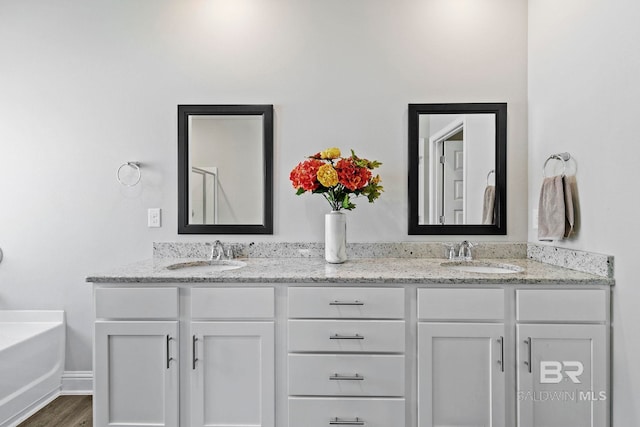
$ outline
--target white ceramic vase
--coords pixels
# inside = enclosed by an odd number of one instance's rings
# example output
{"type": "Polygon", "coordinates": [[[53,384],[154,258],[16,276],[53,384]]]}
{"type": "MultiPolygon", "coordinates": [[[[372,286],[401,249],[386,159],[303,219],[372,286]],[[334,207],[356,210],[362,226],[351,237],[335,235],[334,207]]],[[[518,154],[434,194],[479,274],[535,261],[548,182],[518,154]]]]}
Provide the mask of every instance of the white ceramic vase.
{"type": "Polygon", "coordinates": [[[332,212],[325,214],[325,258],[328,263],[342,263],[347,260],[346,243],[346,215],[339,211],[332,211],[332,212]]]}

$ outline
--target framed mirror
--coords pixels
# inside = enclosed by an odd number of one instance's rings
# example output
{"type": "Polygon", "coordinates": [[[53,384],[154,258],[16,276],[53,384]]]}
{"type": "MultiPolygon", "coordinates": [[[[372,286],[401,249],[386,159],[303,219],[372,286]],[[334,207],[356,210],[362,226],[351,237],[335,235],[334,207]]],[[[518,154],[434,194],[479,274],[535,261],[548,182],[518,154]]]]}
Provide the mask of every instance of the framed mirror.
{"type": "Polygon", "coordinates": [[[178,234],[273,234],[273,105],[178,105],[178,234]]]}
{"type": "Polygon", "coordinates": [[[409,235],[429,234],[446,235],[506,235],[506,159],[507,103],[456,103],[452,104],[409,104],[408,119],[409,213],[408,218],[409,235]]]}

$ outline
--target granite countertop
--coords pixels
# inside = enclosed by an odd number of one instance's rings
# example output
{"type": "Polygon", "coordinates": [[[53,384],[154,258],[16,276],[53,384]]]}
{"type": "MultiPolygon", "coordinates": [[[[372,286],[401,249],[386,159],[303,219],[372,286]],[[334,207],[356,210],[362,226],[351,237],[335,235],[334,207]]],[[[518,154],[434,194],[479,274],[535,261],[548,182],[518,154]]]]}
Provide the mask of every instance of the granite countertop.
{"type": "Polygon", "coordinates": [[[103,273],[89,276],[86,280],[93,283],[324,283],[393,283],[404,284],[408,283],[425,284],[544,284],[549,283],[571,285],[614,285],[614,279],[560,267],[524,258],[483,259],[479,260],[496,264],[509,264],[521,267],[524,271],[505,274],[464,272],[440,265],[446,260],[438,258],[361,258],[351,259],[343,264],[329,264],[322,258],[315,257],[305,258],[245,258],[241,259],[247,265],[239,269],[216,272],[209,272],[198,269],[191,270],[187,269],[169,270],[166,266],[187,261],[194,261],[194,258],[158,258],[142,261],[103,273]]]}

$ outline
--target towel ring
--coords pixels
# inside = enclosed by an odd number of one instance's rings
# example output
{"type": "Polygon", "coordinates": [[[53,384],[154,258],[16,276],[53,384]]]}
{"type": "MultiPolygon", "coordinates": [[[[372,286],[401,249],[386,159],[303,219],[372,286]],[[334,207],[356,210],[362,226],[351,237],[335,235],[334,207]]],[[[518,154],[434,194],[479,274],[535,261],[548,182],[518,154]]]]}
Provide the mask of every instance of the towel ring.
{"type": "Polygon", "coordinates": [[[486,183],[488,187],[489,185],[489,176],[490,178],[491,174],[495,174],[495,170],[493,169],[489,171],[486,178],[486,183]]]}
{"type": "Polygon", "coordinates": [[[567,152],[562,153],[554,154],[553,154],[548,157],[544,164],[542,169],[543,177],[547,178],[546,171],[546,167],[549,161],[553,159],[562,161],[563,167],[562,173],[561,175],[563,178],[566,174],[566,164],[569,159],[571,159],[571,155],[567,152]]]}
{"type": "Polygon", "coordinates": [[[118,168],[117,173],[117,179],[119,183],[123,185],[128,187],[132,187],[136,185],[140,182],[141,178],[140,163],[138,162],[125,162],[118,168]],[[134,181],[130,183],[124,181],[121,175],[122,171],[126,167],[132,168],[136,172],[136,177],[134,181]]]}

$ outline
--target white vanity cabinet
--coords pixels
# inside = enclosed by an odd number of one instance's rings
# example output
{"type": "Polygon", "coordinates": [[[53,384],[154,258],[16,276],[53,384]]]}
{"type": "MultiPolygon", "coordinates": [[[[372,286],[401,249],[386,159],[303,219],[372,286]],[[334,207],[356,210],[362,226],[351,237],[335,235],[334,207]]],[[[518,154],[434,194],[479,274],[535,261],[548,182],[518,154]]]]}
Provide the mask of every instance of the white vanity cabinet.
{"type": "Polygon", "coordinates": [[[455,426],[472,426],[505,427],[505,356],[504,291],[500,289],[452,289],[430,288],[418,290],[418,423],[418,427],[455,426]]]}
{"type": "Polygon", "coordinates": [[[610,290],[609,285],[437,283],[288,284],[204,283],[95,283],[94,402],[95,427],[208,427],[321,427],[344,426],[387,427],[609,427],[610,423],[610,290]]]}
{"type": "Polygon", "coordinates": [[[288,426],[322,427],[345,425],[374,427],[405,426],[405,353],[406,347],[405,294],[404,288],[326,287],[290,287],[288,294],[288,426]]]}
{"type": "Polygon", "coordinates": [[[191,427],[215,426],[224,427],[239,426],[274,427],[275,394],[274,367],[274,288],[209,288],[193,287],[191,291],[191,319],[190,326],[191,358],[190,363],[191,427]]]}
{"type": "Polygon", "coordinates": [[[516,290],[517,344],[517,385],[518,389],[517,410],[518,427],[558,427],[609,426],[609,375],[608,292],[600,289],[572,290],[526,290],[516,290]]]}
{"type": "Polygon", "coordinates": [[[418,427],[466,426],[569,427],[606,427],[610,425],[609,366],[610,291],[607,287],[567,288],[551,284],[530,286],[505,286],[494,289],[476,286],[471,288],[419,288],[417,292],[417,315],[418,427]]]}
{"type": "Polygon", "coordinates": [[[94,331],[94,426],[152,426],[175,427],[179,426],[179,378],[178,353],[179,334],[178,315],[178,288],[99,288],[95,290],[96,303],[95,307],[97,320],[94,331]]]}
{"type": "Polygon", "coordinates": [[[107,285],[95,287],[95,304],[96,314],[94,348],[94,423],[95,427],[118,426],[162,426],[275,427],[274,288],[186,287],[132,287],[107,285]]]}

